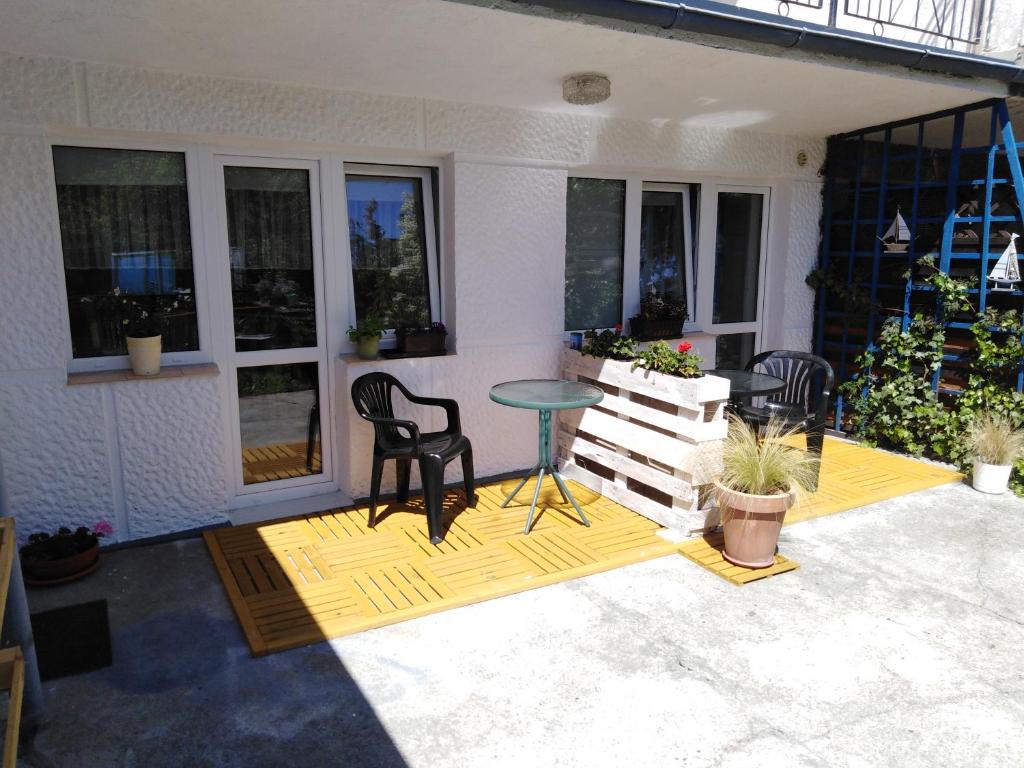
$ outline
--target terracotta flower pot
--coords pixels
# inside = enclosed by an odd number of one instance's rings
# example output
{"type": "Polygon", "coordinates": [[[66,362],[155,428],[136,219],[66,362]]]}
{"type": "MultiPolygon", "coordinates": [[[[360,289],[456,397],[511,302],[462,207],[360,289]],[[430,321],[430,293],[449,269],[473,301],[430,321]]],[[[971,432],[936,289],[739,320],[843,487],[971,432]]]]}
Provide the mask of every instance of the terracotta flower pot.
{"type": "Polygon", "coordinates": [[[716,482],[716,494],[720,510],[725,543],[724,557],[734,564],[749,568],[764,568],[773,565],[780,531],[787,511],[795,502],[794,492],[767,496],[747,494],[727,488],[716,482]]]}
{"type": "Polygon", "coordinates": [[[42,559],[22,554],[21,561],[23,572],[29,580],[37,583],[63,581],[71,580],[75,576],[89,571],[99,558],[100,551],[98,542],[91,547],[79,553],[58,559],[42,559]]]}
{"type": "Polygon", "coordinates": [[[161,335],[149,337],[126,337],[129,358],[134,374],[141,376],[151,376],[160,373],[161,335]]]}

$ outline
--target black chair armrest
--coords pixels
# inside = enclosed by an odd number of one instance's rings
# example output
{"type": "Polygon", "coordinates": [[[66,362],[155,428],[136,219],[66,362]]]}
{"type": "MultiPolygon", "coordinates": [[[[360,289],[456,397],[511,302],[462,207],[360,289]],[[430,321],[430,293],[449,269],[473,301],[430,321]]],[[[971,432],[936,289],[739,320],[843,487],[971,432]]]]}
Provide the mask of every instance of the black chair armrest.
{"type": "Polygon", "coordinates": [[[391,426],[397,429],[404,429],[408,431],[410,437],[418,447],[420,440],[420,433],[417,425],[414,421],[394,418],[378,417],[364,414],[360,414],[361,417],[376,425],[391,426]]]}
{"type": "Polygon", "coordinates": [[[461,424],[459,406],[456,400],[445,398],[422,397],[411,394],[407,396],[410,401],[417,404],[444,408],[448,421],[448,426],[445,432],[449,434],[461,434],[461,424]]]}

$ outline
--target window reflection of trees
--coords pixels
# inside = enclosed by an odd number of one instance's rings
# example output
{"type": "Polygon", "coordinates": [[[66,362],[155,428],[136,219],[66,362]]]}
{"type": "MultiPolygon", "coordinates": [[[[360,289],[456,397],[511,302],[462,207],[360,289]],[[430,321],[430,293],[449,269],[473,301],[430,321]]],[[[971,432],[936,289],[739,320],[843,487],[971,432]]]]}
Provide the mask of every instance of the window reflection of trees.
{"type": "Polygon", "coordinates": [[[380,200],[359,195],[360,181],[371,177],[349,177],[349,226],[356,312],[358,320],[375,317],[387,328],[427,326],[430,322],[429,290],[422,199],[419,179],[388,179],[387,183],[402,185],[401,202],[380,200]]]}

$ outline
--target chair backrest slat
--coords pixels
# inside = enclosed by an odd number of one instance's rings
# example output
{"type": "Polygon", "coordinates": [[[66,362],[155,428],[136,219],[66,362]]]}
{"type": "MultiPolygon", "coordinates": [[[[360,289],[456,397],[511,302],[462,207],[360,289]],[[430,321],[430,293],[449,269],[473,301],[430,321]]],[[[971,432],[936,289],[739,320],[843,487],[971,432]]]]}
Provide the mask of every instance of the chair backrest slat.
{"type": "MultiPolygon", "coordinates": [[[[359,415],[364,418],[373,417],[394,419],[395,415],[392,396],[394,388],[404,389],[395,377],[383,372],[377,372],[362,375],[353,382],[351,392],[353,402],[359,415]]],[[[394,425],[374,423],[375,434],[378,444],[385,446],[393,445],[404,437],[394,425]]]]}
{"type": "Polygon", "coordinates": [[[809,414],[824,413],[834,382],[834,373],[829,363],[822,358],[806,352],[776,350],[759,354],[752,358],[745,367],[748,371],[758,370],[784,380],[786,384],[784,389],[767,397],[766,401],[801,407],[809,414]]]}

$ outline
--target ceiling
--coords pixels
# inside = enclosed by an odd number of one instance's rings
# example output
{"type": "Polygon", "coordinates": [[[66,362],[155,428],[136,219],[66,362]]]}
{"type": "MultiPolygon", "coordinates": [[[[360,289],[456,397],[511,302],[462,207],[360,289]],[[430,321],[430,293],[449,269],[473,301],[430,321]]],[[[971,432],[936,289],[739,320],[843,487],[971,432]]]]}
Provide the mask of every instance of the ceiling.
{"type": "Polygon", "coordinates": [[[248,78],[329,88],[642,119],[673,120],[778,133],[825,135],[968,103],[1006,92],[994,84],[916,76],[910,79],[889,74],[732,51],[558,20],[438,0],[67,0],[0,0],[0,51],[71,58],[190,73],[248,78]],[[565,74],[594,70],[612,78],[612,99],[595,107],[572,107],[561,100],[560,83],[565,74]]]}

